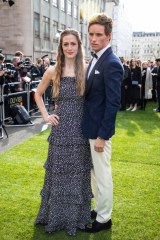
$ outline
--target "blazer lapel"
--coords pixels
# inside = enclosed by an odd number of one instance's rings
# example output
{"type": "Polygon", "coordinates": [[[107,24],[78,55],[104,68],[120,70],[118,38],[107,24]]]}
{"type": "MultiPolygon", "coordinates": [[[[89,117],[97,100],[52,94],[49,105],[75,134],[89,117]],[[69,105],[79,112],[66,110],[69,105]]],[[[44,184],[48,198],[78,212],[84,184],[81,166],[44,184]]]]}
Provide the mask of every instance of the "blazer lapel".
{"type": "Polygon", "coordinates": [[[111,51],[112,53],[112,50],[110,46],[102,55],[98,60],[94,67],[93,68],[89,76],[89,79],[88,77],[88,73],[92,60],[90,63],[87,69],[86,76],[86,88],[85,93],[87,93],[91,87],[92,85],[93,80],[95,75],[95,70],[99,69],[100,66],[104,60],[111,51]]]}
{"type": "Polygon", "coordinates": [[[87,68],[86,75],[86,81],[87,79],[89,70],[91,66],[91,64],[93,60],[93,58],[92,58],[87,68]]]}

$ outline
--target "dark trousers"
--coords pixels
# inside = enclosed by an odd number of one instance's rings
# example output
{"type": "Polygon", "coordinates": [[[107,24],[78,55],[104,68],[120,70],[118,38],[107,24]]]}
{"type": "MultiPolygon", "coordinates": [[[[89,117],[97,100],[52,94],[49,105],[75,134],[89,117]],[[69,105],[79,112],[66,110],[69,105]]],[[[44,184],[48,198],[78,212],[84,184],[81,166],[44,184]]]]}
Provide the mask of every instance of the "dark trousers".
{"type": "Polygon", "coordinates": [[[125,86],[122,85],[121,88],[121,110],[125,110],[126,108],[126,91],[125,86]]]}
{"type": "Polygon", "coordinates": [[[152,89],[152,100],[156,102],[157,101],[156,96],[156,81],[153,77],[153,81],[151,82],[153,82],[152,89]]]}
{"type": "Polygon", "coordinates": [[[160,111],[160,85],[158,85],[156,89],[157,97],[158,108],[160,111]]]}
{"type": "Polygon", "coordinates": [[[140,108],[141,110],[145,110],[147,102],[147,99],[144,98],[140,100],[140,108]]]}

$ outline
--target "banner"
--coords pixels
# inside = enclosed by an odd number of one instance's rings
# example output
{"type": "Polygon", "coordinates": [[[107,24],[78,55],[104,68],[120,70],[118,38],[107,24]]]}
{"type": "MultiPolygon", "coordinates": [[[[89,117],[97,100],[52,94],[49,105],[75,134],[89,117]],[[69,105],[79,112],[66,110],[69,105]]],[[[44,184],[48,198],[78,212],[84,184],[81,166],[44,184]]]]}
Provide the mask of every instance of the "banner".
{"type": "Polygon", "coordinates": [[[27,93],[25,90],[24,92],[20,92],[6,95],[4,95],[4,119],[5,119],[11,116],[11,114],[10,107],[15,104],[19,104],[24,106],[26,109],[26,110],[28,109],[27,102],[27,93]]]}

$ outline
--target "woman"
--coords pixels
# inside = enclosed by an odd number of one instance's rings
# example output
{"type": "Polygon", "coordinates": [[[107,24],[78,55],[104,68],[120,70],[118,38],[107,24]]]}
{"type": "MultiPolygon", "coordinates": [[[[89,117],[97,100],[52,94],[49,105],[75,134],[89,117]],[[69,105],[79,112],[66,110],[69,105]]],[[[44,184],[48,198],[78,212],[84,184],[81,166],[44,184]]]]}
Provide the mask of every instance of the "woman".
{"type": "Polygon", "coordinates": [[[140,110],[145,110],[147,102],[147,100],[152,98],[152,91],[151,93],[152,87],[152,79],[151,68],[149,67],[149,63],[146,61],[145,60],[142,64],[142,80],[141,95],[140,110]]]}
{"type": "Polygon", "coordinates": [[[32,79],[35,80],[35,78],[39,78],[42,77],[43,73],[42,75],[42,66],[43,62],[42,59],[38,58],[40,59],[37,59],[35,65],[32,66],[31,71],[32,79]]]}
{"type": "Polygon", "coordinates": [[[130,104],[130,106],[127,110],[127,111],[131,110],[132,111],[136,111],[137,109],[137,105],[140,99],[140,95],[141,79],[141,69],[140,67],[136,65],[136,63],[135,59],[131,59],[130,64],[131,78],[130,82],[128,86],[128,100],[130,104]]]}
{"type": "Polygon", "coordinates": [[[48,139],[49,143],[48,157],[45,166],[46,170],[44,184],[41,194],[42,199],[39,213],[35,222],[36,223],[46,224],[45,229],[48,233],[63,229],[70,235],[75,235],[77,228],[84,229],[86,224],[90,221],[90,202],[92,197],[90,183],[90,174],[91,164],[89,144],[87,140],[83,137],[81,130],[81,123],[83,108],[84,81],[85,69],[84,60],[82,50],[82,45],[78,31],[71,29],[66,29],[61,33],[56,62],[55,66],[50,66],[46,71],[37,89],[35,97],[38,106],[45,122],[52,124],[52,129],[48,139]],[[54,114],[49,115],[45,107],[42,96],[49,84],[51,79],[53,82],[53,94],[55,103],[58,107],[54,112],[54,114]]]}

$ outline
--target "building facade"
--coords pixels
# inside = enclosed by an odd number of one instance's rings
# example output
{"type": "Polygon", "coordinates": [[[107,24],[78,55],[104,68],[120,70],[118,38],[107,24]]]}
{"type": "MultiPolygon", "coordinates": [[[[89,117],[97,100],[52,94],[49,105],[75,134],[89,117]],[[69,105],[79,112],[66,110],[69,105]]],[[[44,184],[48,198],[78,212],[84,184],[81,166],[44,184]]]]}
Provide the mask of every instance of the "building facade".
{"type": "Polygon", "coordinates": [[[93,13],[98,12],[106,12],[109,16],[113,17],[113,11],[115,6],[119,5],[119,0],[26,0],[14,0],[15,4],[10,7],[7,2],[0,1],[0,49],[2,49],[6,59],[11,59],[15,52],[18,50],[23,52],[25,56],[29,56],[34,60],[48,54],[50,59],[55,59],[56,55],[58,40],[60,32],[66,28],[72,28],[76,29],[80,32],[86,56],[86,58],[90,58],[90,52],[91,50],[88,41],[87,32],[87,25],[88,19],[93,13]]]}
{"type": "Polygon", "coordinates": [[[133,32],[132,41],[132,52],[131,54],[132,58],[141,59],[142,61],[149,60],[153,61],[157,58],[160,57],[160,32],[133,32]]]}
{"type": "Polygon", "coordinates": [[[132,26],[128,18],[124,9],[124,5],[120,2],[120,4],[114,7],[113,12],[113,17],[112,15],[113,21],[113,31],[112,44],[112,48],[115,53],[119,56],[123,56],[126,59],[130,59],[131,55],[132,45],[132,26]]]}

